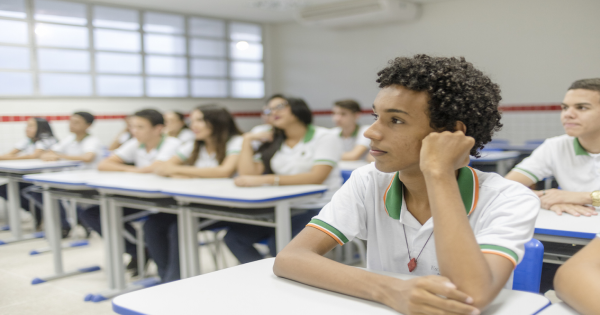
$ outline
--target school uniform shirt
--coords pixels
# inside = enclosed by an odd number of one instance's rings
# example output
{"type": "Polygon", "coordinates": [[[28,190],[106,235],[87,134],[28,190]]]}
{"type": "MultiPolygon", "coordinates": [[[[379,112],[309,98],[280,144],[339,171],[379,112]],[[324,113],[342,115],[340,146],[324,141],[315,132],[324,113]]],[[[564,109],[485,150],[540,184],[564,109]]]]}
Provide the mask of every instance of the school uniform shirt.
{"type": "Polygon", "coordinates": [[[132,135],[128,132],[126,132],[118,136],[118,143],[122,145],[122,144],[126,142],[132,138],[132,135]]]}
{"type": "MultiPolygon", "coordinates": [[[[292,148],[283,143],[278,151],[275,153],[270,162],[272,171],[278,175],[293,175],[310,172],[313,166],[318,165],[328,165],[333,167],[327,178],[322,184],[328,187],[326,192],[320,197],[313,201],[296,204],[292,204],[293,207],[299,209],[319,209],[331,200],[332,196],[341,186],[342,182],[341,173],[338,166],[342,154],[340,141],[329,129],[309,125],[305,137],[292,148]]],[[[260,160],[260,156],[258,153],[255,158],[260,160]]]]}
{"type": "Polygon", "coordinates": [[[69,156],[80,156],[84,154],[92,152],[96,154],[94,161],[90,162],[89,165],[95,164],[102,158],[101,145],[100,140],[94,136],[88,135],[80,141],[76,141],[76,135],[72,134],[63,139],[58,143],[52,146],[51,149],[52,151],[63,154],[69,156]]]}
{"type": "MultiPolygon", "coordinates": [[[[349,179],[317,216],[312,219],[308,225],[324,232],[342,245],[356,237],[367,241],[367,268],[377,270],[422,276],[427,275],[439,275],[439,266],[436,253],[433,218],[428,219],[423,225],[408,211],[403,195],[404,187],[397,173],[384,173],[377,170],[372,163],[354,171],[349,179]],[[412,258],[418,257],[416,269],[410,273],[407,265],[409,261],[408,249],[412,258]]],[[[498,174],[481,172],[468,167],[460,169],[457,181],[465,208],[465,212],[477,242],[483,253],[496,254],[506,258],[516,266],[524,256],[524,244],[533,237],[534,226],[540,207],[540,201],[532,192],[523,185],[503,178],[498,174]]]]}
{"type": "MultiPolygon", "coordinates": [[[[341,140],[342,144],[343,152],[348,152],[354,149],[355,145],[361,145],[367,148],[370,148],[370,140],[364,136],[364,132],[371,126],[365,126],[367,125],[361,126],[357,125],[354,131],[350,137],[344,138],[342,135],[342,131],[341,127],[336,127],[331,129],[333,133],[337,135],[341,140]]],[[[367,153],[366,153],[360,158],[363,159],[367,153]]]]}
{"type": "Polygon", "coordinates": [[[561,187],[564,191],[584,192],[600,190],[600,154],[593,154],[589,153],[582,147],[577,138],[566,135],[563,135],[547,139],[527,158],[517,165],[513,170],[522,174],[528,177],[535,182],[542,180],[553,175],[561,187]]]}
{"type": "Polygon", "coordinates": [[[181,142],[182,143],[186,143],[190,141],[194,141],[196,137],[195,133],[191,130],[189,128],[185,128],[181,130],[180,129],[179,135],[178,133],[177,137],[181,142]]]}
{"type": "MultiPolygon", "coordinates": [[[[260,133],[270,131],[273,129],[272,125],[268,124],[262,124],[254,127],[248,132],[251,133],[260,133]]],[[[258,150],[258,149],[262,144],[262,142],[257,140],[256,141],[252,141],[251,145],[254,151],[258,150]]]]}
{"type": "MultiPolygon", "coordinates": [[[[209,154],[204,145],[200,149],[198,156],[194,164],[195,167],[200,168],[216,167],[220,165],[218,159],[217,161],[216,152],[209,154]]],[[[243,141],[243,137],[237,135],[232,137],[227,141],[226,148],[226,156],[239,154],[241,150],[243,141]]],[[[195,141],[190,141],[180,146],[177,150],[177,155],[183,162],[187,161],[190,157],[194,149],[195,141]]]]}
{"type": "Polygon", "coordinates": [[[139,168],[145,167],[150,165],[155,161],[167,161],[174,155],[181,143],[179,139],[172,137],[163,136],[157,147],[148,152],[144,144],[140,144],[137,139],[133,138],[114,151],[114,154],[120,158],[126,163],[132,163],[139,168]]]}
{"type": "Polygon", "coordinates": [[[31,139],[27,138],[23,140],[16,143],[14,148],[20,151],[18,154],[19,156],[24,155],[29,155],[34,153],[38,149],[46,150],[50,149],[52,145],[56,144],[57,140],[53,138],[41,139],[34,143],[31,139]]]}

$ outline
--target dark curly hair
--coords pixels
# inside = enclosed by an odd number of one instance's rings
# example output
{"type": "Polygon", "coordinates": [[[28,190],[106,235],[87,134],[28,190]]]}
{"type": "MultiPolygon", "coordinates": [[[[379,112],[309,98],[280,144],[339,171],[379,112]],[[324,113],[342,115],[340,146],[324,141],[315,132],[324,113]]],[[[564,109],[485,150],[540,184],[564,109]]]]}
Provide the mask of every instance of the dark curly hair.
{"type": "Polygon", "coordinates": [[[456,122],[461,121],[467,126],[466,135],[475,138],[475,144],[469,154],[479,157],[479,150],[483,148],[485,144],[491,141],[494,133],[502,128],[500,121],[501,117],[498,106],[501,99],[499,86],[493,82],[485,75],[462,57],[458,58],[431,57],[420,53],[412,58],[404,57],[399,57],[389,62],[389,66],[378,72],[377,84],[382,88],[392,85],[400,85],[414,91],[426,91],[429,95],[429,109],[430,125],[433,129],[441,131],[454,131],[456,122]]]}

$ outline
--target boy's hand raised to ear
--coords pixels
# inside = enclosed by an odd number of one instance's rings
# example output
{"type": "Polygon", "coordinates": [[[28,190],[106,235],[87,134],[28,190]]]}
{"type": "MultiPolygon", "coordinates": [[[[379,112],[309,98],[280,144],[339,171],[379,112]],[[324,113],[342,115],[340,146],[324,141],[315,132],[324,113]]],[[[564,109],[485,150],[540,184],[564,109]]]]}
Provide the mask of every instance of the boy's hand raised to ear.
{"type": "Polygon", "coordinates": [[[446,131],[440,133],[432,132],[423,139],[420,154],[420,168],[423,173],[438,174],[453,172],[458,169],[468,165],[470,160],[470,149],[474,146],[475,142],[474,138],[467,136],[461,131],[450,132],[446,131]]]}

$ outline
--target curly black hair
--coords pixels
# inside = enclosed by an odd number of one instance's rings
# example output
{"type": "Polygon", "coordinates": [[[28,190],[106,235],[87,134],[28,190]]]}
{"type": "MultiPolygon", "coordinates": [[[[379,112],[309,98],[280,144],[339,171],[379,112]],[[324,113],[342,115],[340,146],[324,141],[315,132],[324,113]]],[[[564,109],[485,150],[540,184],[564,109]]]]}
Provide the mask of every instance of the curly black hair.
{"type": "Polygon", "coordinates": [[[467,127],[466,135],[475,138],[475,144],[469,154],[479,157],[479,150],[483,148],[485,144],[491,141],[494,132],[499,131],[502,126],[500,122],[501,116],[498,106],[501,99],[499,86],[491,81],[489,77],[485,75],[462,57],[456,58],[432,57],[421,53],[411,58],[405,57],[399,57],[389,62],[389,66],[378,72],[377,84],[382,88],[392,85],[399,85],[414,91],[426,91],[429,95],[429,109],[430,125],[433,129],[441,131],[454,131],[456,122],[461,120],[467,127]]]}

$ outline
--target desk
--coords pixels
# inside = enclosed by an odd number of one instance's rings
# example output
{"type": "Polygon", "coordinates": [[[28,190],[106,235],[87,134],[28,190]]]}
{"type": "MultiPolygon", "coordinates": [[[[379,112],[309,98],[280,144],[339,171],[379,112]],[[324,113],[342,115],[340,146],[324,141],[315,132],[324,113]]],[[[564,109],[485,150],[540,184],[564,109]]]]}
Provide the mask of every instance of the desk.
{"type": "Polygon", "coordinates": [[[496,144],[492,144],[490,143],[485,145],[486,150],[487,149],[498,149],[508,151],[517,151],[521,153],[521,154],[525,154],[529,155],[530,154],[542,144],[527,144],[521,145],[501,144],[503,143],[496,144]]]}
{"type": "Polygon", "coordinates": [[[579,315],[579,313],[565,303],[557,303],[548,307],[539,313],[537,314],[542,315],[579,315]]]}
{"type": "MultiPolygon", "coordinates": [[[[200,312],[208,314],[247,314],[253,311],[258,314],[305,314],[386,315],[399,314],[388,307],[378,303],[357,298],[313,287],[275,276],[271,270],[275,259],[271,258],[222,270],[207,274],[162,285],[119,296],[113,300],[113,309],[116,313],[124,315],[141,314],[196,314],[200,312]]],[[[551,303],[544,296],[522,291],[503,290],[483,314],[496,315],[533,314],[551,303]]],[[[398,278],[408,279],[413,277],[409,275],[384,273],[398,278]]]]}
{"type": "Polygon", "coordinates": [[[496,166],[496,172],[501,175],[504,176],[509,172],[510,168],[516,159],[519,157],[520,153],[517,151],[491,151],[489,152],[481,152],[481,157],[477,158],[471,156],[470,159],[472,165],[479,164],[491,164],[496,166]]]}
{"type": "Polygon", "coordinates": [[[558,243],[585,245],[600,232],[600,215],[588,217],[583,216],[577,217],[564,213],[560,216],[552,211],[541,209],[535,224],[535,238],[539,240],[558,243]]]}

